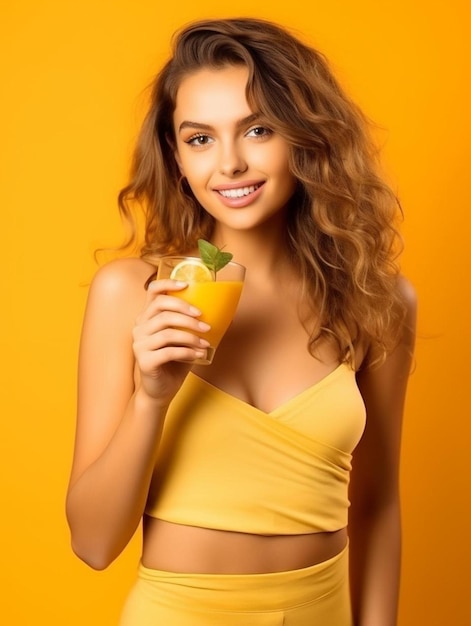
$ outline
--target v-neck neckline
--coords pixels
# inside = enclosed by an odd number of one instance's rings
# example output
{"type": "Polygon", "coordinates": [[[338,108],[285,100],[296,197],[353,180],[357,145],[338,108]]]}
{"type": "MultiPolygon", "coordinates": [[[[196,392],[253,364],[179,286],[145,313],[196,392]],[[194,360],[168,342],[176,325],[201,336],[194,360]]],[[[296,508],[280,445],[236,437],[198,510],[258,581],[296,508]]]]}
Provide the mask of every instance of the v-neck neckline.
{"type": "Polygon", "coordinates": [[[275,408],[270,411],[266,411],[222,389],[191,371],[188,373],[192,378],[204,386],[242,406],[267,416],[273,416],[282,412],[292,404],[301,400],[310,393],[314,392],[326,384],[340,372],[342,368],[346,366],[346,363],[341,363],[318,381],[310,385],[285,401],[275,408]]]}

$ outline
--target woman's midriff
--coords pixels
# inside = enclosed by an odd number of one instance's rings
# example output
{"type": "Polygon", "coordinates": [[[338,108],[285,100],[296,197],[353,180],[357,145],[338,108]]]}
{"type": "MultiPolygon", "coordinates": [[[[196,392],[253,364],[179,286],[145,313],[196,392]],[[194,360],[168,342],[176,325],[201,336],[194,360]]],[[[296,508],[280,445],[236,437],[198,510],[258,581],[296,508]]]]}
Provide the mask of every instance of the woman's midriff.
{"type": "Polygon", "coordinates": [[[145,516],[142,562],[144,566],[153,569],[182,573],[251,574],[285,571],[305,568],[327,560],[340,553],[347,543],[347,532],[345,528],[335,532],[326,532],[298,535],[266,536],[194,527],[171,523],[145,516]]]}

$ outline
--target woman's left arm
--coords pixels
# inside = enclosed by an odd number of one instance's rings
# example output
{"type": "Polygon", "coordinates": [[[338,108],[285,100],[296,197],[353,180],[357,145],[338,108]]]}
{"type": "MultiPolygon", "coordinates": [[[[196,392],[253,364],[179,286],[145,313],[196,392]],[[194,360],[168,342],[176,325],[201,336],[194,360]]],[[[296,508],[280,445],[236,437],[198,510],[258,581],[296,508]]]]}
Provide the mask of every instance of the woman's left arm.
{"type": "Polygon", "coordinates": [[[350,580],[354,621],[355,626],[397,626],[401,548],[401,530],[399,484],[399,466],[402,419],[407,386],[410,373],[415,339],[416,313],[416,299],[414,288],[402,278],[400,286],[407,308],[397,346],[380,367],[362,368],[356,378],[366,407],[367,423],[362,439],[354,452],[350,489],[351,506],[349,517],[350,557],[350,580]]]}

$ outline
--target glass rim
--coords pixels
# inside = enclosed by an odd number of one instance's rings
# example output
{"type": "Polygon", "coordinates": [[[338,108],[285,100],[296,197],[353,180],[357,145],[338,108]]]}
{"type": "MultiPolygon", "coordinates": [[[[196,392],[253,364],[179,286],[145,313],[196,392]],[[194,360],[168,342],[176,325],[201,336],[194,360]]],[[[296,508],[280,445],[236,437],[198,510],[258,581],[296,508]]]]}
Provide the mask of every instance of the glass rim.
{"type": "MultiPolygon", "coordinates": [[[[201,257],[189,255],[165,255],[160,257],[159,258],[159,262],[168,259],[177,259],[181,261],[186,259],[190,260],[194,260],[205,265],[201,258],[201,257]]],[[[231,265],[241,268],[246,271],[246,267],[239,263],[231,260],[219,271],[225,270],[223,269],[231,265]]]]}

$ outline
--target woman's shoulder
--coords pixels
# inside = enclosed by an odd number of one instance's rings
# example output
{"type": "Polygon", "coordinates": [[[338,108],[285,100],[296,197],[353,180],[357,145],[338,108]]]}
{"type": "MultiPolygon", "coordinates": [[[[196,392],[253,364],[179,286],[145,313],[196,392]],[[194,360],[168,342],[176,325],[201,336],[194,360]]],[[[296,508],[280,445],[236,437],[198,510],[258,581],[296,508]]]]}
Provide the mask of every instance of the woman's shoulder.
{"type": "Polygon", "coordinates": [[[91,282],[89,294],[89,309],[113,311],[116,316],[120,311],[128,311],[134,314],[142,307],[146,296],[146,290],[148,283],[156,271],[156,267],[140,258],[119,258],[111,261],[101,266],[97,271],[91,282]]]}
{"type": "Polygon", "coordinates": [[[417,314],[418,298],[416,289],[411,281],[403,275],[398,276],[397,289],[397,293],[403,308],[403,323],[407,326],[415,325],[415,319],[417,314]]]}
{"type": "Polygon", "coordinates": [[[407,308],[412,308],[417,306],[417,293],[415,288],[412,282],[402,274],[398,278],[397,289],[399,294],[407,308]]]}
{"type": "MultiPolygon", "coordinates": [[[[390,326],[385,329],[386,345],[396,346],[400,343],[406,343],[412,346],[414,342],[417,312],[417,292],[412,282],[405,275],[399,274],[392,289],[391,298],[392,303],[388,310],[390,326]]],[[[359,344],[357,351],[358,356],[356,364],[357,370],[368,370],[370,365],[383,362],[383,346],[370,342],[363,344],[359,344]]],[[[387,354],[393,348],[388,347],[387,354]]]]}
{"type": "Polygon", "coordinates": [[[92,287],[111,293],[127,292],[131,289],[145,290],[148,282],[152,278],[156,271],[156,267],[148,262],[140,258],[120,258],[111,261],[105,264],[98,269],[92,281],[92,287]]]}

